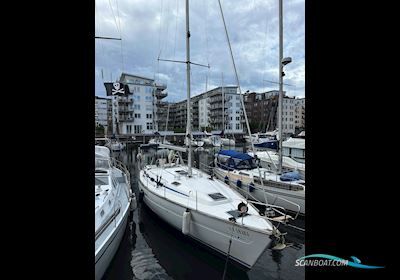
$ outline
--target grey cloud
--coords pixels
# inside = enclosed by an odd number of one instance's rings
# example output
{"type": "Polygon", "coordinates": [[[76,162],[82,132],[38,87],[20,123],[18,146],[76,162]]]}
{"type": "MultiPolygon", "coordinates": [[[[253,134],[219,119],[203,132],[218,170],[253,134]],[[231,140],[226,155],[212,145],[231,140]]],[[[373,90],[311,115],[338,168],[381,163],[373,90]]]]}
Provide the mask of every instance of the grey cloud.
{"type": "MultiPolygon", "coordinates": [[[[153,78],[154,76],[168,85],[169,100],[177,101],[186,98],[186,87],[185,64],[165,62],[157,62],[161,44],[161,58],[185,60],[185,30],[184,1],[179,1],[178,20],[176,16],[176,0],[147,1],[117,0],[121,19],[123,45],[124,71],[153,78]],[[161,1],[163,5],[161,28],[160,34],[160,20],[161,1]]],[[[277,85],[269,83],[262,80],[278,81],[278,0],[261,1],[263,0],[246,1],[222,0],[222,4],[241,85],[242,91],[251,90],[259,91],[277,89],[277,85]]],[[[221,72],[223,72],[225,84],[236,84],[234,73],[217,0],[211,1],[190,1],[191,58],[193,62],[205,64],[210,63],[211,69],[196,66],[192,66],[191,83],[193,96],[202,92],[206,89],[206,78],[208,74],[208,89],[221,85],[221,72]]],[[[304,62],[304,0],[285,0],[284,5],[284,56],[292,56],[293,62],[285,67],[285,83],[294,84],[296,87],[284,87],[289,95],[304,96],[304,62]]],[[[101,77],[101,68],[107,81],[111,78],[110,72],[115,80],[122,70],[120,41],[102,41],[96,40],[96,95],[106,95],[101,77]]],[[[111,36],[119,36],[110,8],[109,2],[105,0],[97,1],[96,35],[111,36]]],[[[115,1],[111,1],[114,8],[114,14],[117,15],[115,1]]]]}

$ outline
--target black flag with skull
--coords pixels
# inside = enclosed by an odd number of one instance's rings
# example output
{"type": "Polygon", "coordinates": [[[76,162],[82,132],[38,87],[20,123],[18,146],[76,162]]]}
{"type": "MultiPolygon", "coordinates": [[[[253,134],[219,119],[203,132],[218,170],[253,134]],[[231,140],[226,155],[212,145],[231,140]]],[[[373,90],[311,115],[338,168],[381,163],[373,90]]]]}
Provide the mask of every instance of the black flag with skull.
{"type": "Polygon", "coordinates": [[[127,96],[129,93],[129,86],[119,82],[105,82],[104,85],[106,89],[107,96],[116,96],[114,95],[123,96],[127,96]]]}

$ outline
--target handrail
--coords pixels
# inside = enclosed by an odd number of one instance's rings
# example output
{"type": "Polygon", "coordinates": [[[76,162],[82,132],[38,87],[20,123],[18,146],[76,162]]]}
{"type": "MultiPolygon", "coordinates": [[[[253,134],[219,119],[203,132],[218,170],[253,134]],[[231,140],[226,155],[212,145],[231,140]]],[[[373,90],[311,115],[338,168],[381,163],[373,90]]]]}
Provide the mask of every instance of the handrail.
{"type": "Polygon", "coordinates": [[[130,176],[130,172],[129,172],[127,167],[121,162],[114,158],[112,158],[112,166],[113,166],[121,170],[126,177],[127,181],[127,185],[125,189],[124,187],[124,190],[129,200],[130,195],[129,194],[129,188],[131,188],[130,176]]]}
{"type": "Polygon", "coordinates": [[[120,206],[119,208],[114,211],[114,212],[106,221],[95,233],[95,242],[100,236],[113,221],[117,217],[120,212],[120,206]]]}

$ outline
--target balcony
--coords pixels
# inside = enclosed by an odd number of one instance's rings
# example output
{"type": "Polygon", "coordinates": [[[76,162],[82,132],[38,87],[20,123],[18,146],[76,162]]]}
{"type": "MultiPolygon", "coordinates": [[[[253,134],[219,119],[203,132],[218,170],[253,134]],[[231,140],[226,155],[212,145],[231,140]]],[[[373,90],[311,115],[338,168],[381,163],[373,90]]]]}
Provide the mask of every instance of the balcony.
{"type": "Polygon", "coordinates": [[[154,86],[158,89],[162,89],[163,90],[167,88],[167,85],[163,83],[154,83],[154,86]]]}
{"type": "Polygon", "coordinates": [[[134,120],[134,118],[132,117],[126,117],[124,116],[119,118],[119,122],[133,122],[134,120]]]}
{"type": "Polygon", "coordinates": [[[133,100],[131,99],[127,99],[129,100],[118,100],[118,104],[125,104],[123,105],[128,104],[133,104],[133,100]]]}
{"type": "Polygon", "coordinates": [[[167,92],[157,91],[156,91],[155,95],[157,99],[162,99],[166,97],[167,97],[168,93],[167,92]]]}

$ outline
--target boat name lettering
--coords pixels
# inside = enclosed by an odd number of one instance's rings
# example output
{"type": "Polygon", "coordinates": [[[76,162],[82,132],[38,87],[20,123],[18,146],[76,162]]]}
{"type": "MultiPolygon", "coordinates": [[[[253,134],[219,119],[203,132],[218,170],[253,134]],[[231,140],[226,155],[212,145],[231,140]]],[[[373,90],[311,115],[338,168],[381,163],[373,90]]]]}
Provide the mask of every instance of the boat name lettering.
{"type": "Polygon", "coordinates": [[[244,236],[248,236],[249,238],[249,233],[246,231],[242,229],[234,227],[231,227],[230,229],[231,233],[232,231],[239,234],[244,236]]]}

